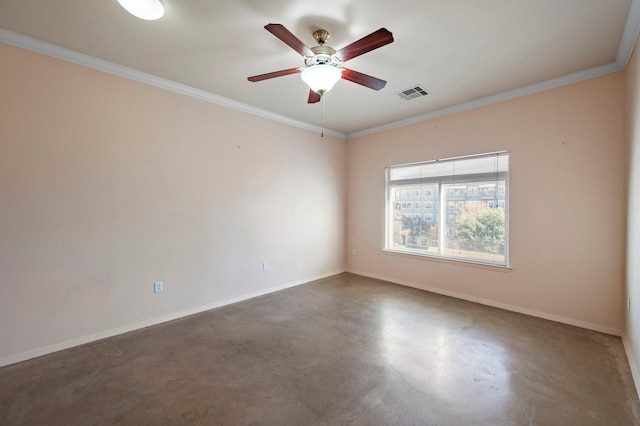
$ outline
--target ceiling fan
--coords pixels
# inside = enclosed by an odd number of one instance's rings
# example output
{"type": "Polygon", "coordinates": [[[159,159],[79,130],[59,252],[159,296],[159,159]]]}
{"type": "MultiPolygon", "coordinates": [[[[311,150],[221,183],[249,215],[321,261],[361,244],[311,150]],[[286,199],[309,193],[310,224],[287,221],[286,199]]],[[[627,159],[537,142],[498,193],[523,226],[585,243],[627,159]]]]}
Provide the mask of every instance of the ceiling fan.
{"type": "Polygon", "coordinates": [[[304,57],[304,67],[297,67],[248,77],[248,81],[255,82],[292,74],[301,73],[302,80],[309,85],[310,89],[308,103],[315,103],[320,101],[322,95],[331,89],[336,82],[343,79],[356,83],[375,90],[379,90],[386,86],[386,81],[341,66],[342,63],[390,43],[394,41],[392,33],[383,27],[337,51],[326,45],[329,35],[328,31],[321,29],[316,31],[312,34],[318,45],[312,48],[308,47],[284,26],[280,24],[268,24],[264,28],[270,32],[298,53],[304,57]]]}

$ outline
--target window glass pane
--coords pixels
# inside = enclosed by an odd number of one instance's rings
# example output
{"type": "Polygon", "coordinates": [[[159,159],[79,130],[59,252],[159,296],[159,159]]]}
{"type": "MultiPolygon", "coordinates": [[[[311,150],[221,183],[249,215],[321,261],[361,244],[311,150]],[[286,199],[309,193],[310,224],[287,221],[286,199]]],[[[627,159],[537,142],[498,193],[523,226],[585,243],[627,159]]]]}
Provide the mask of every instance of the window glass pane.
{"type": "Polygon", "coordinates": [[[508,218],[509,152],[487,154],[389,167],[387,171],[387,215],[386,248],[396,251],[502,265],[508,265],[508,218]]]}
{"type": "Polygon", "coordinates": [[[437,252],[438,240],[437,209],[437,200],[433,194],[437,194],[437,185],[423,185],[419,184],[410,186],[398,186],[390,188],[390,196],[393,200],[398,199],[407,200],[403,202],[395,202],[390,222],[391,233],[390,246],[395,249],[418,249],[431,252],[437,252]],[[430,209],[434,213],[424,214],[424,208],[430,209]]]}
{"type": "Polygon", "coordinates": [[[456,257],[488,261],[494,263],[505,263],[505,212],[504,195],[493,190],[497,184],[505,185],[504,181],[489,183],[472,182],[467,185],[476,185],[490,189],[477,195],[470,195],[468,190],[463,196],[461,191],[454,191],[460,186],[448,184],[443,185],[446,205],[454,207],[448,210],[448,217],[444,239],[444,254],[456,257]]]}

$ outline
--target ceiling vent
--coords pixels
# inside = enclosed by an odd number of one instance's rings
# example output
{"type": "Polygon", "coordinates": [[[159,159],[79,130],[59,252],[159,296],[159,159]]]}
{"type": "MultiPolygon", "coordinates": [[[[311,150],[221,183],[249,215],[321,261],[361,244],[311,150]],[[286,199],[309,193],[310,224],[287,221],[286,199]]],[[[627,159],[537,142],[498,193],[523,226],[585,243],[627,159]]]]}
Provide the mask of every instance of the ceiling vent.
{"type": "Polygon", "coordinates": [[[422,85],[415,85],[411,87],[397,92],[396,94],[405,100],[410,100],[421,97],[426,96],[430,94],[426,89],[424,89],[422,85]]]}

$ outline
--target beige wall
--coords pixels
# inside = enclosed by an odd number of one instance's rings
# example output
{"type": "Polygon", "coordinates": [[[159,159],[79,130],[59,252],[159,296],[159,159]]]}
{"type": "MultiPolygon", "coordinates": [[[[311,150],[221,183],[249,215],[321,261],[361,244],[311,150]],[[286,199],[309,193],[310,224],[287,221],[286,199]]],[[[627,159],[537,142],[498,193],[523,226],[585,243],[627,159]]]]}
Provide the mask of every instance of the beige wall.
{"type": "Polygon", "coordinates": [[[348,141],[348,197],[347,236],[348,270],[393,281],[615,334],[621,334],[624,278],[625,226],[624,73],[609,75],[465,112],[348,141]],[[384,253],[384,167],[390,165],[494,151],[509,150],[511,154],[510,250],[512,271],[482,267],[416,257],[384,253]]]}
{"type": "Polygon", "coordinates": [[[630,309],[625,310],[625,328],[623,337],[632,372],[640,394],[640,249],[640,53],[635,49],[625,73],[626,81],[626,129],[628,169],[628,211],[626,287],[626,295],[630,300],[630,309]]]}
{"type": "MultiPolygon", "coordinates": [[[[347,266],[352,271],[591,328],[619,335],[624,323],[625,184],[624,73],[618,73],[462,113],[345,142],[242,113],[12,47],[0,43],[0,221],[0,366],[5,364],[339,272],[347,266]],[[511,271],[383,253],[384,201],[384,169],[386,165],[500,150],[511,150],[511,271]],[[155,280],[164,280],[165,293],[154,296],[152,286],[155,280]],[[270,262],[270,271],[262,271],[262,261],[270,262]]],[[[630,316],[626,321],[629,341],[640,346],[639,320],[630,316]]],[[[638,92],[636,55],[626,76],[630,94],[638,92]]],[[[628,262],[629,293],[640,292],[633,259],[628,262]]],[[[627,98],[634,118],[636,95],[627,98]]],[[[630,124],[630,146],[638,145],[630,124]]],[[[638,235],[629,243],[630,256],[634,251],[638,235]]],[[[638,215],[633,203],[628,214],[638,215]]]]}
{"type": "Polygon", "coordinates": [[[5,45],[0,43],[0,283],[0,366],[8,363],[276,289],[345,270],[346,142],[281,124],[5,45]],[[157,296],[151,291],[155,280],[164,280],[165,292],[157,296]],[[262,261],[270,262],[270,270],[262,272],[262,261]]]}

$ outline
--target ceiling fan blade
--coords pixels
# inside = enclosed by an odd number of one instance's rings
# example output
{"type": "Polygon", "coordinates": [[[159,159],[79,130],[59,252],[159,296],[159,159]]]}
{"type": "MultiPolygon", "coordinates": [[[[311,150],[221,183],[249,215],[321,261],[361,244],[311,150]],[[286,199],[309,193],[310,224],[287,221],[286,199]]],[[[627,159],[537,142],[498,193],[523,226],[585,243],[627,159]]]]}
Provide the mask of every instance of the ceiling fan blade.
{"type": "Polygon", "coordinates": [[[342,79],[344,79],[364,86],[376,90],[380,90],[386,86],[386,81],[368,75],[363,73],[348,69],[343,69],[342,74],[342,79]]]}
{"type": "Polygon", "coordinates": [[[311,104],[319,102],[321,99],[321,95],[320,95],[316,92],[312,90],[310,90],[308,99],[308,103],[311,104]]]}
{"type": "Polygon", "coordinates": [[[314,55],[310,48],[308,47],[292,33],[286,28],[280,24],[269,24],[264,27],[266,29],[282,41],[301,55],[310,57],[314,55]]]}
{"type": "Polygon", "coordinates": [[[343,62],[351,59],[378,48],[390,43],[394,41],[392,33],[384,28],[380,28],[380,29],[360,39],[337,51],[335,55],[343,62]]]}
{"type": "Polygon", "coordinates": [[[302,69],[298,68],[292,68],[268,73],[248,77],[248,80],[252,82],[258,82],[264,80],[278,77],[293,74],[300,73],[302,69]]]}

